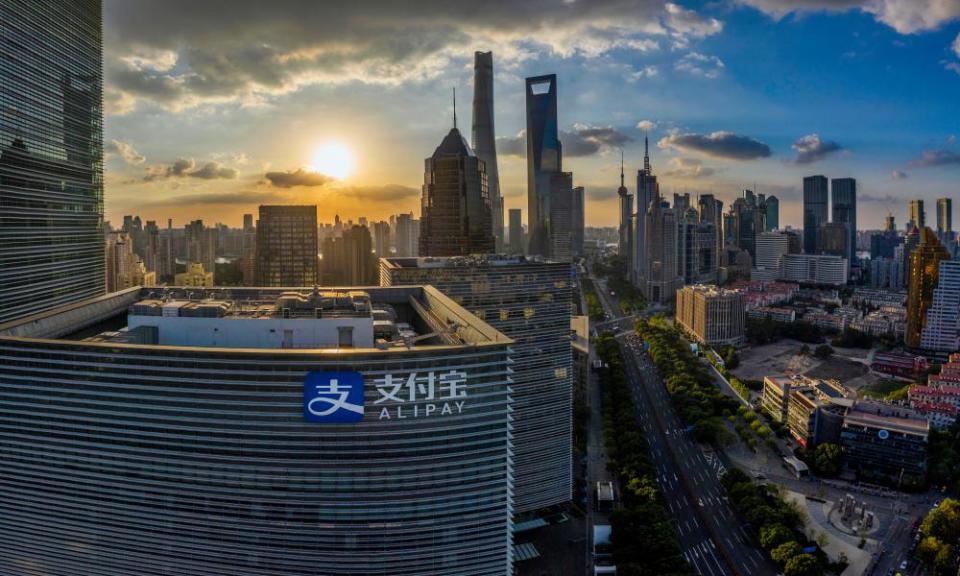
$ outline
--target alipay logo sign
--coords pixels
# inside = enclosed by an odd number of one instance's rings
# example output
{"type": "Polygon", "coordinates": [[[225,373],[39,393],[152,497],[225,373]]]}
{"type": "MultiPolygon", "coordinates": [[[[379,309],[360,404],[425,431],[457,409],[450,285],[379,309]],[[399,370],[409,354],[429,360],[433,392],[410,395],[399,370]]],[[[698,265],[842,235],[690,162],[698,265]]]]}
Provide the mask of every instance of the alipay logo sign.
{"type": "Polygon", "coordinates": [[[309,372],[305,378],[303,401],[304,419],[309,422],[326,423],[353,423],[361,421],[364,415],[364,387],[363,376],[358,372],[309,372]]]}

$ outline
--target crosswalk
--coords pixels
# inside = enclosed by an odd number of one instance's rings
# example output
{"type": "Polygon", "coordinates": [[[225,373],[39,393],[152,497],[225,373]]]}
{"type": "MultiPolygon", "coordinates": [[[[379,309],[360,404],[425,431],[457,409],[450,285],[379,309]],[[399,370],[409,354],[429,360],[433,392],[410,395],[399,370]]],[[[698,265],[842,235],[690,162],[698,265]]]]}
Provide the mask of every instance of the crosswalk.
{"type": "Polygon", "coordinates": [[[721,460],[716,454],[715,452],[709,451],[704,451],[703,454],[705,460],[710,468],[715,471],[716,477],[719,478],[725,473],[726,469],[721,460]]]}

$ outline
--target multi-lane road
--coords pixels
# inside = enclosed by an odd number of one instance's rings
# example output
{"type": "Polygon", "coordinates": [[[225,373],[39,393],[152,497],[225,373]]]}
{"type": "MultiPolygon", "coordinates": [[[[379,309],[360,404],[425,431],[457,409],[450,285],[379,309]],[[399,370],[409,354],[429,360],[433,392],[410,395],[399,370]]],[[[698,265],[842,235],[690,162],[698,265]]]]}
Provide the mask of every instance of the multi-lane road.
{"type": "MultiPolygon", "coordinates": [[[[759,549],[747,528],[730,507],[725,491],[718,481],[723,467],[717,458],[705,455],[689,437],[674,410],[663,383],[636,336],[621,332],[618,338],[636,404],[638,422],[643,428],[651,449],[651,455],[657,470],[658,479],[674,523],[684,555],[692,567],[701,575],[712,576],[732,575],[771,576],[778,573],[759,549]]],[[[601,303],[612,318],[619,318],[619,310],[601,282],[596,282],[601,303]]]]}

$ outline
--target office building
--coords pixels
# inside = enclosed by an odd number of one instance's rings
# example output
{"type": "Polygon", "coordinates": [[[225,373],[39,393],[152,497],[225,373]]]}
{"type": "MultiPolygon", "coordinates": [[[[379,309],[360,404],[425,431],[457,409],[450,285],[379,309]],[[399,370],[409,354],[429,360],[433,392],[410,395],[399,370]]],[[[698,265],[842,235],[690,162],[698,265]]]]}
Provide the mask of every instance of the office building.
{"type": "Polygon", "coordinates": [[[718,268],[725,265],[723,258],[724,250],[723,220],[723,202],[714,198],[713,194],[701,194],[698,199],[698,204],[701,223],[709,223],[713,225],[716,244],[716,255],[718,268]]]}
{"type": "Polygon", "coordinates": [[[522,209],[509,209],[509,233],[510,253],[516,255],[523,255],[525,243],[522,221],[522,209]]]}
{"type": "Polygon", "coordinates": [[[685,213],[687,209],[691,207],[690,202],[690,197],[689,193],[673,193],[673,202],[672,206],[677,213],[681,214],[685,213]]]}
{"type": "Polygon", "coordinates": [[[847,259],[850,266],[854,266],[856,261],[857,235],[857,187],[855,178],[834,178],[831,183],[832,189],[832,208],[831,223],[846,227],[847,232],[846,253],[841,255],[847,259]]]}
{"type": "Polygon", "coordinates": [[[825,176],[817,175],[803,178],[803,220],[804,252],[811,255],[820,253],[817,244],[819,228],[829,221],[828,214],[829,207],[828,200],[829,195],[828,180],[825,176]]]}
{"type": "Polygon", "coordinates": [[[492,231],[496,241],[496,252],[502,250],[504,246],[503,213],[503,200],[500,192],[497,159],[495,144],[494,81],[492,52],[478,52],[474,56],[474,85],[472,131],[472,143],[476,157],[484,164],[492,222],[492,231]]]}
{"type": "Polygon", "coordinates": [[[4,496],[0,503],[0,567],[42,567],[42,572],[61,574],[314,574],[321,565],[323,574],[507,574],[511,571],[512,487],[508,338],[431,287],[329,291],[231,287],[226,301],[222,289],[174,290],[132,289],[51,311],[31,320],[0,324],[0,404],[0,455],[4,496]],[[89,327],[106,319],[96,328],[107,331],[91,337],[89,327]]]}
{"type": "Polygon", "coordinates": [[[632,220],[632,231],[633,235],[631,260],[632,264],[631,275],[633,283],[643,290],[648,259],[647,230],[647,214],[653,202],[660,203],[659,188],[656,175],[653,174],[649,154],[648,139],[645,135],[644,167],[637,172],[637,197],[636,212],[632,220]]]}
{"type": "Polygon", "coordinates": [[[185,226],[184,235],[185,257],[187,262],[200,262],[208,272],[214,272],[216,260],[218,240],[218,231],[214,228],[205,227],[203,220],[195,220],[185,226]]]}
{"type": "Polygon", "coordinates": [[[414,218],[412,213],[404,213],[396,215],[396,229],[394,234],[395,256],[416,256],[419,251],[420,220],[414,218]]]}
{"type": "Polygon", "coordinates": [[[942,242],[946,243],[953,240],[952,219],[952,199],[948,197],[937,199],[937,233],[942,242]]]}
{"type": "Polygon", "coordinates": [[[779,273],[782,257],[791,253],[790,248],[790,239],[787,234],[777,231],[769,231],[758,235],[756,241],[756,257],[754,261],[754,267],[760,269],[773,270],[779,273]]]}
{"type": "Polygon", "coordinates": [[[312,286],[318,282],[318,248],[317,209],[315,205],[287,206],[260,205],[259,210],[259,218],[256,231],[256,263],[257,285],[265,287],[284,287],[312,286]]]}
{"type": "Polygon", "coordinates": [[[106,239],[105,255],[106,269],[106,285],[111,292],[137,286],[156,286],[156,273],[147,270],[143,261],[137,257],[133,249],[133,243],[128,234],[123,232],[111,232],[106,239]]]}
{"type": "Polygon", "coordinates": [[[620,185],[617,191],[619,202],[618,254],[626,259],[629,265],[632,250],[631,245],[633,238],[632,230],[633,204],[633,196],[625,186],[623,161],[623,157],[621,152],[621,162],[620,185]]]}
{"type": "Polygon", "coordinates": [[[924,201],[921,199],[914,199],[909,202],[910,215],[910,219],[907,224],[907,228],[908,230],[914,227],[921,230],[925,227],[925,214],[924,201]]]}
{"type": "Polygon", "coordinates": [[[923,350],[945,354],[949,354],[960,350],[960,261],[950,260],[944,260],[939,262],[937,286],[933,291],[931,304],[926,313],[926,321],[922,329],[920,346],[923,350]]]}
{"type": "Polygon", "coordinates": [[[385,221],[373,222],[372,228],[373,242],[373,249],[377,258],[388,257],[391,255],[391,244],[392,240],[389,222],[385,221]]]}
{"type": "Polygon", "coordinates": [[[678,253],[679,259],[678,268],[684,284],[717,283],[718,262],[716,237],[717,231],[712,223],[701,221],[696,210],[692,207],[685,210],[682,214],[678,230],[678,253]]]}
{"type": "Polygon", "coordinates": [[[557,89],[556,74],[526,78],[526,132],[528,187],[528,254],[541,256],[554,260],[569,260],[571,256],[571,235],[573,204],[572,173],[562,171],[562,146],[558,137],[557,100],[557,89]]]}
{"type": "Polygon", "coordinates": [[[683,284],[682,271],[679,266],[679,225],[677,213],[671,208],[665,206],[658,196],[651,202],[646,214],[644,227],[646,236],[644,242],[646,258],[641,287],[642,293],[650,303],[668,303],[674,299],[677,288],[683,284]]]}
{"type": "Polygon", "coordinates": [[[558,263],[520,257],[473,256],[461,258],[380,259],[381,286],[432,285],[475,315],[512,339],[513,440],[515,499],[515,512],[522,513],[569,501],[572,489],[571,403],[572,383],[570,323],[571,315],[571,268],[569,263],[558,263]]]}
{"type": "Polygon", "coordinates": [[[174,286],[183,287],[214,287],[214,276],[213,272],[206,270],[201,262],[193,262],[187,264],[186,272],[181,273],[177,273],[174,278],[174,286]]]}
{"type": "Polygon", "coordinates": [[[912,348],[919,348],[922,340],[922,333],[927,321],[927,313],[933,301],[934,290],[938,287],[940,265],[941,261],[949,260],[949,254],[941,244],[932,230],[926,227],[921,230],[919,242],[910,254],[908,272],[907,325],[905,336],[905,344],[912,348]]]}
{"type": "Polygon", "coordinates": [[[252,224],[249,229],[245,227],[242,233],[241,261],[240,266],[241,266],[242,284],[245,286],[254,286],[257,280],[256,269],[256,229],[252,224]]]}
{"type": "Polygon", "coordinates": [[[794,440],[804,448],[809,450],[821,443],[839,443],[844,413],[853,403],[851,392],[835,380],[823,380],[804,377],[789,377],[780,375],[764,377],[761,401],[761,408],[775,421],[784,425],[794,440]]]}
{"type": "Polygon", "coordinates": [[[328,236],[323,240],[321,249],[322,259],[321,276],[323,285],[331,286],[348,285],[361,286],[376,285],[378,276],[377,259],[373,252],[371,236],[366,226],[353,225],[344,228],[340,236],[328,236]]]}
{"type": "Polygon", "coordinates": [[[585,189],[581,186],[577,186],[572,188],[571,235],[571,252],[574,257],[582,257],[584,253],[585,215],[585,189]]]}
{"type": "Polygon", "coordinates": [[[765,222],[764,231],[768,232],[775,230],[779,230],[779,199],[775,196],[771,195],[766,197],[763,203],[765,215],[765,222]]]}
{"type": "Polygon", "coordinates": [[[846,259],[850,251],[850,238],[848,226],[846,224],[835,222],[826,222],[818,229],[818,249],[820,254],[834,255],[842,257],[846,259]]]}
{"type": "Polygon", "coordinates": [[[0,296],[0,323],[47,309],[105,293],[106,274],[104,255],[102,141],[102,31],[100,2],[95,0],[76,1],[54,0],[47,2],[0,2],[0,40],[3,44],[2,91],[0,106],[0,296]]]}
{"type": "Polygon", "coordinates": [[[745,341],[745,323],[746,313],[744,295],[738,290],[729,290],[710,285],[687,285],[676,291],[676,321],[679,326],[698,341],[709,346],[741,346],[745,341]]]}
{"type": "Polygon", "coordinates": [[[839,256],[830,255],[786,254],[781,257],[781,263],[780,280],[806,284],[841,286],[846,285],[848,265],[846,259],[839,256]]]}
{"type": "Polygon", "coordinates": [[[911,477],[914,482],[922,482],[926,475],[929,432],[930,426],[928,421],[913,410],[892,404],[861,400],[854,403],[844,416],[841,434],[841,440],[846,466],[858,474],[862,482],[885,478],[902,481],[904,477],[911,477]]]}
{"type": "Polygon", "coordinates": [[[485,163],[475,155],[454,125],[432,155],[425,160],[424,181],[422,188],[419,254],[423,256],[452,256],[494,252],[496,246],[493,231],[491,199],[488,193],[485,163]]]}

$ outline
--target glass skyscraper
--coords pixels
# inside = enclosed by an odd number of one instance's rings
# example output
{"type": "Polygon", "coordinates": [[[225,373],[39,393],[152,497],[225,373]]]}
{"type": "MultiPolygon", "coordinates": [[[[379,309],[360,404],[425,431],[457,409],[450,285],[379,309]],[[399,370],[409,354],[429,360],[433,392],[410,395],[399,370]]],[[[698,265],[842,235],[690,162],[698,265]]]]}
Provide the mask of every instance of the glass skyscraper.
{"type": "Polygon", "coordinates": [[[102,294],[105,290],[102,159],[102,28],[100,0],[51,0],[44,2],[0,2],[0,322],[102,294]]]}
{"type": "Polygon", "coordinates": [[[856,227],[857,223],[856,180],[852,178],[833,178],[832,183],[832,223],[841,224],[845,227],[847,236],[846,247],[847,252],[844,256],[852,267],[856,260],[856,227]]]}
{"type": "Polygon", "coordinates": [[[804,252],[808,254],[818,254],[818,231],[821,226],[828,222],[829,197],[828,180],[825,176],[817,175],[803,178],[803,218],[804,252]]]}

